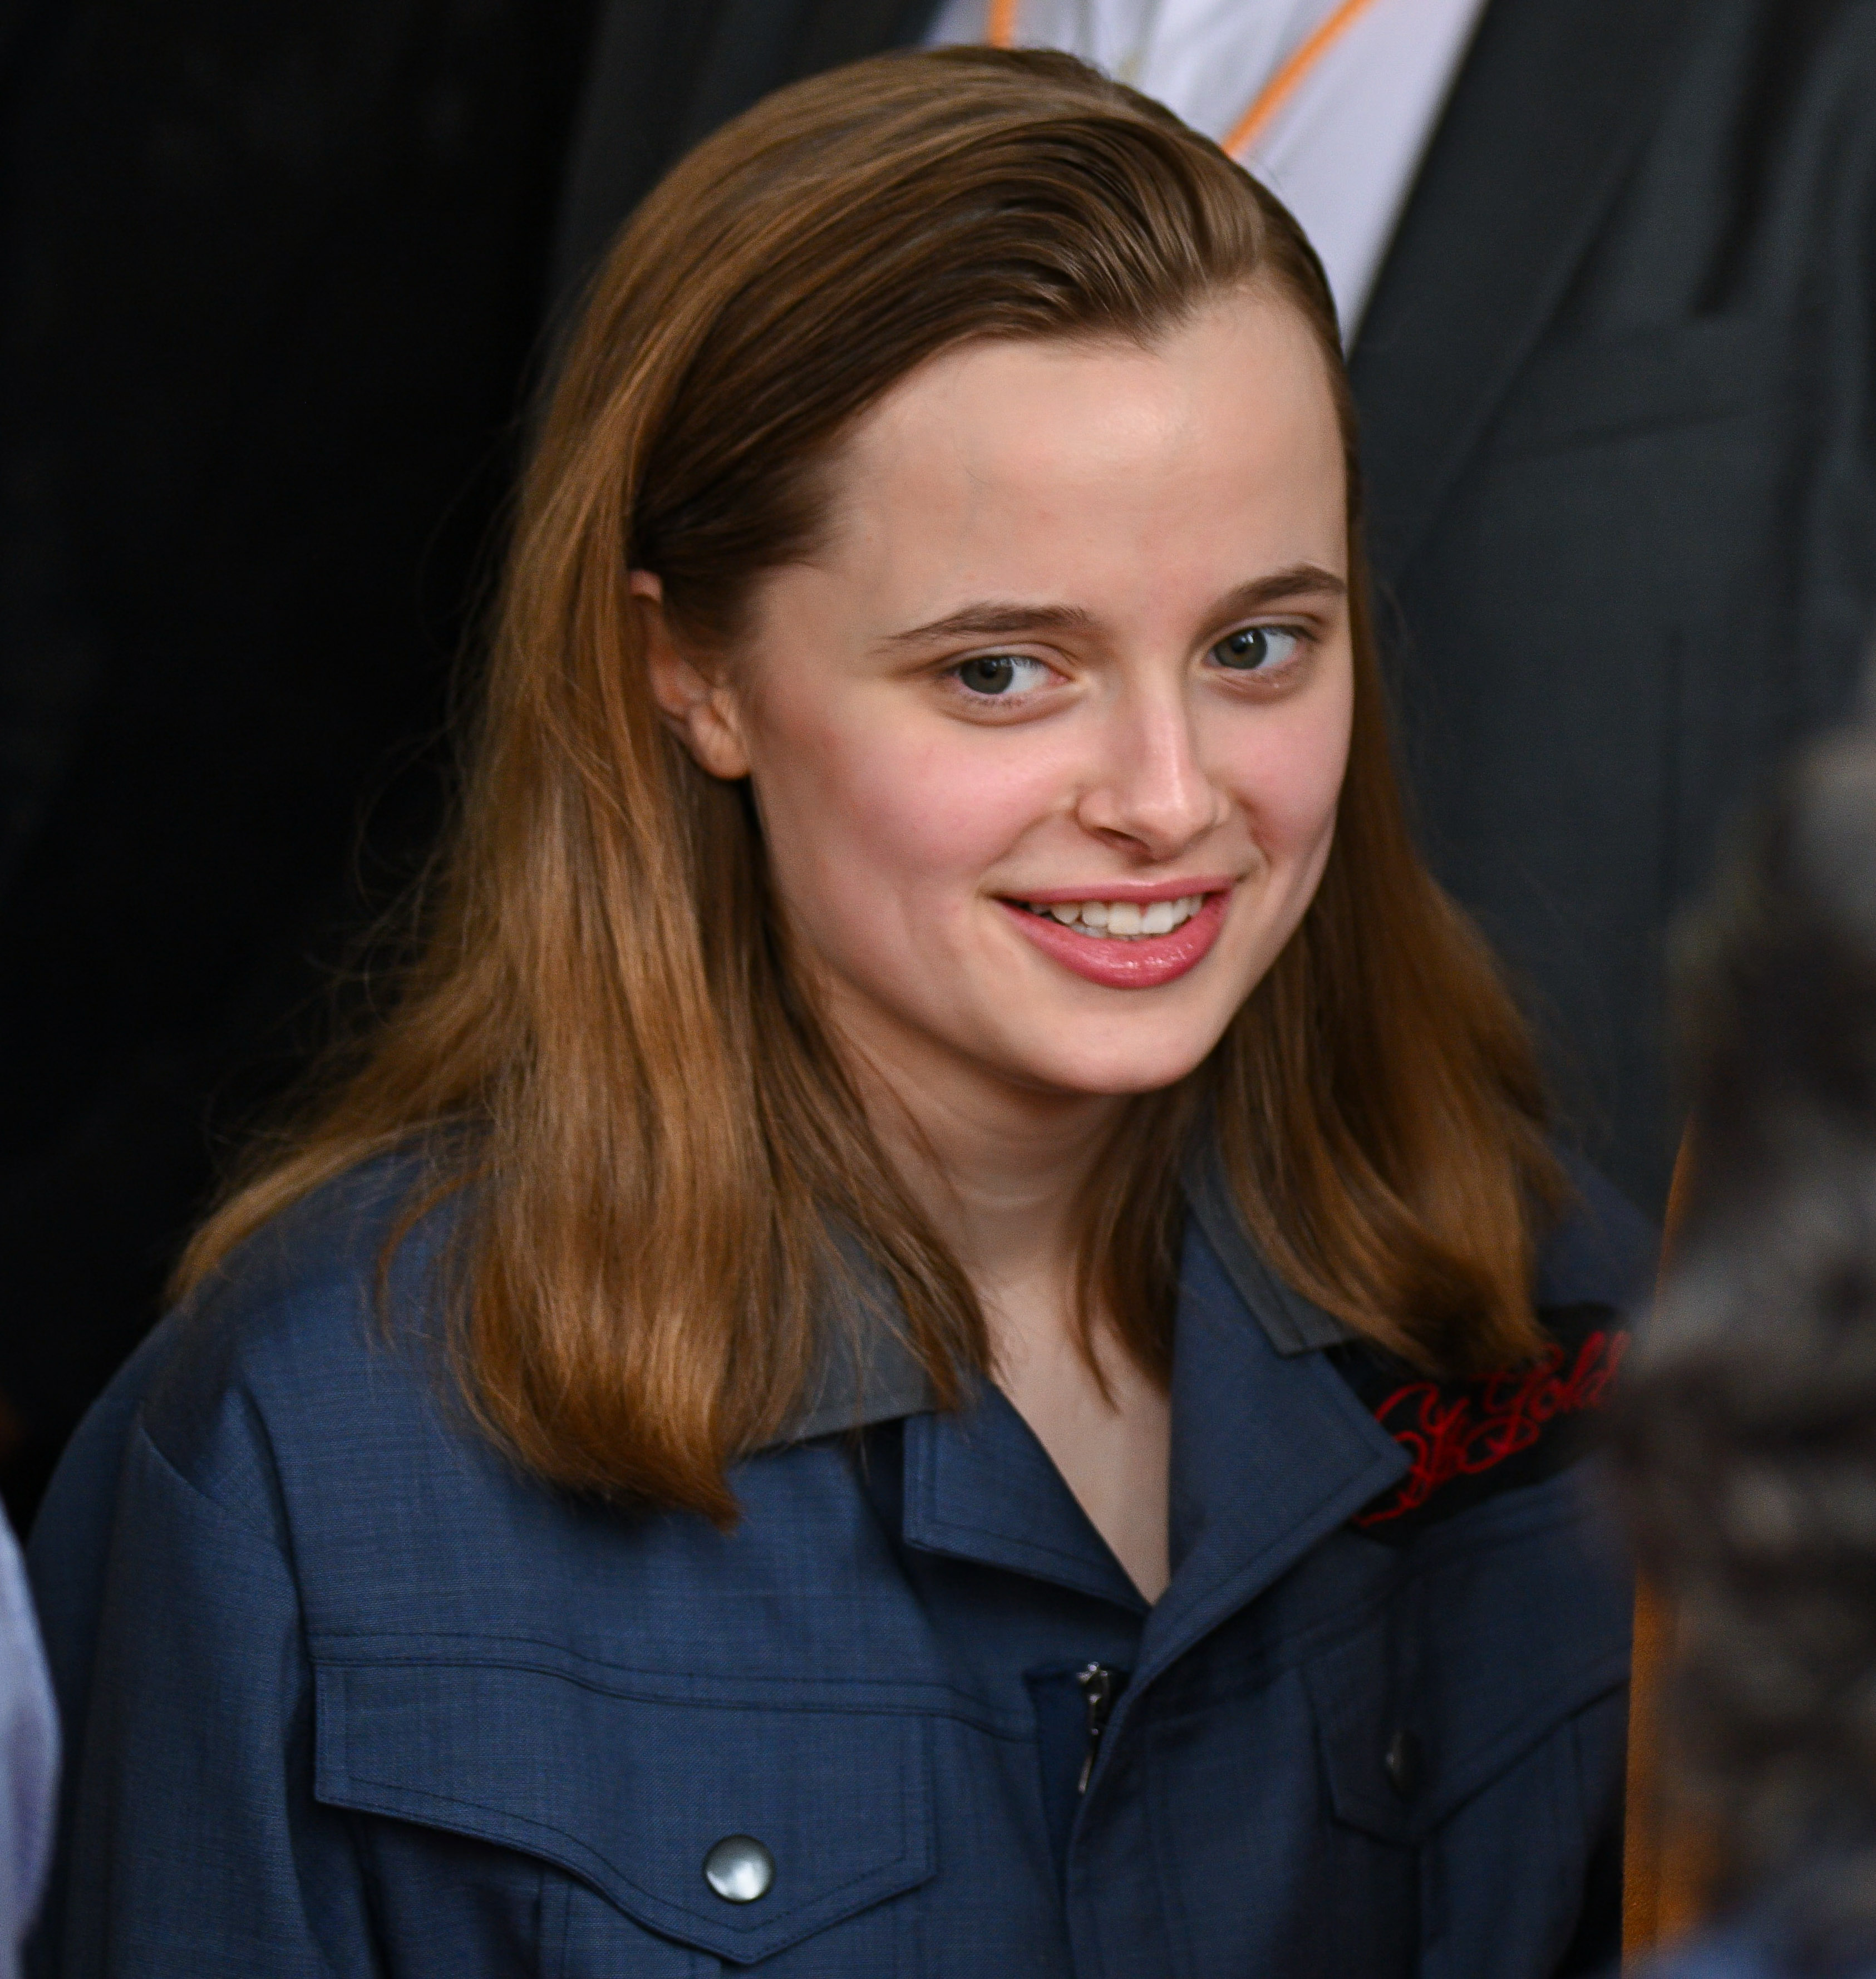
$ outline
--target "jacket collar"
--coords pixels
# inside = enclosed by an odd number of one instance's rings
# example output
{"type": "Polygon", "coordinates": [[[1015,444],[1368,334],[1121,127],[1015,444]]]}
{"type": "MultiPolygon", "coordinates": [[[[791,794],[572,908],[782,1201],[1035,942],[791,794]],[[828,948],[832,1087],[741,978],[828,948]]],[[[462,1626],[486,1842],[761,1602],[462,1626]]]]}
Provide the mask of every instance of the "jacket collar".
{"type": "Polygon", "coordinates": [[[1142,1614],[1148,1606],[1039,1440],[1010,1401],[995,1387],[986,1387],[970,1407],[955,1414],[917,1415],[905,1423],[900,1535],[905,1544],[920,1551],[1002,1568],[1142,1614]]]}
{"type": "Polygon", "coordinates": [[[1232,1197],[1222,1159],[1215,1144],[1208,1144],[1188,1165],[1184,1185],[1188,1207],[1231,1288],[1248,1311],[1257,1318],[1277,1354],[1288,1357],[1344,1344],[1359,1337],[1354,1329],[1293,1290],[1275,1275],[1256,1247],[1232,1197]]]}
{"type": "Polygon", "coordinates": [[[1407,1454],[1375,1420],[1326,1356],[1294,1344],[1308,1316],[1267,1296],[1268,1274],[1260,1275],[1252,1298],[1197,1215],[1188,1228],[1182,1257],[1173,1370],[1170,1524],[1172,1582],[1148,1619],[1136,1682],[1147,1680],[1204,1634],[1261,1593],[1407,1470],[1407,1454]]]}
{"type": "MultiPolygon", "coordinates": [[[[902,1315],[890,1288],[850,1243],[841,1245],[846,1288],[836,1297],[827,1360],[813,1391],[776,1442],[787,1444],[933,1411],[936,1401],[930,1381],[907,1339],[902,1315]]],[[[1195,1269],[1210,1275],[1211,1304],[1225,1298],[1280,1359],[1291,1360],[1361,1340],[1360,1332],[1284,1284],[1263,1257],[1237,1208],[1216,1143],[1207,1141],[1189,1162],[1183,1180],[1192,1235],[1202,1239],[1202,1251],[1188,1239],[1182,1261],[1181,1324],[1185,1324],[1186,1282],[1195,1269]]],[[[1563,1158],[1576,1205],[1542,1246],[1536,1263],[1535,1295],[1540,1311],[1593,1304],[1626,1309],[1646,1297],[1657,1249],[1653,1229],[1592,1167],[1566,1155],[1563,1158]]]]}
{"type": "Polygon", "coordinates": [[[1384,585],[1398,583],[1513,379],[1559,305],[1659,113],[1685,27],[1695,11],[1689,0],[1493,0],[1482,22],[1385,260],[1351,362],[1361,419],[1373,566],[1384,585]]]}
{"type": "Polygon", "coordinates": [[[840,1268],[829,1300],[824,1361],[815,1384],[776,1443],[793,1444],[931,1411],[937,1404],[932,1384],[908,1338],[902,1310],[890,1284],[850,1239],[836,1237],[840,1268]]]}
{"type": "MultiPolygon", "coordinates": [[[[890,1299],[876,1283],[835,1331],[844,1343],[790,1434],[791,1441],[904,1419],[897,1536],[910,1548],[1004,1569],[1145,1616],[1134,1679],[1119,1709],[1192,1645],[1261,1594],[1362,1509],[1400,1483],[1410,1459],[1322,1350],[1356,1338],[1350,1329],[1284,1285],[1262,1259],[1232,1205],[1217,1153],[1208,1150],[1192,1165],[1175,1334],[1170,1497],[1171,1583],[1148,1611],[1026,1424],[993,1387],[961,1411],[936,1413],[928,1383],[894,1324],[890,1299]]],[[[1584,1212],[1565,1223],[1539,1273],[1570,1301],[1618,1302],[1621,1285],[1648,1250],[1646,1225],[1594,1176],[1583,1175],[1584,1212]]]]}
{"type": "Polygon", "coordinates": [[[961,1412],[915,1414],[905,1423],[899,1536],[909,1548],[1016,1572],[1144,1616],[1136,1676],[1148,1677],[1266,1588],[1361,1508],[1399,1482],[1409,1459],[1321,1354],[1278,1351],[1268,1316],[1250,1308],[1195,1218],[1185,1242],[1175,1332],[1170,1490],[1171,1584],[1150,1612],[1028,1426],[994,1387],[961,1412]]]}
{"type": "MultiPolygon", "coordinates": [[[[838,1243],[844,1274],[831,1298],[826,1360],[811,1391],[775,1444],[793,1444],[931,1411],[937,1405],[931,1383],[907,1337],[901,1311],[889,1285],[850,1241],[838,1243]]],[[[1183,1182],[1189,1211],[1243,1311],[1258,1324],[1277,1354],[1294,1357],[1357,1339],[1356,1331],[1284,1285],[1262,1259],[1232,1200],[1222,1162],[1215,1148],[1208,1147],[1189,1163],[1183,1182]]]]}

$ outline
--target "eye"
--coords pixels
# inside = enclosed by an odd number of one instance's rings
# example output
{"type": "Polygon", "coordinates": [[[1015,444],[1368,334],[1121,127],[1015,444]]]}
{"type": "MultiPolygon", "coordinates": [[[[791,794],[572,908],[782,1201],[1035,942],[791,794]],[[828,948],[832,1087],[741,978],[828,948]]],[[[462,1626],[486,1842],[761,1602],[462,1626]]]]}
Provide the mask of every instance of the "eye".
{"type": "Polygon", "coordinates": [[[1052,671],[1042,661],[1018,655],[992,655],[974,658],[960,663],[953,671],[955,677],[970,693],[987,698],[1004,698],[1045,685],[1052,671]]]}
{"type": "Polygon", "coordinates": [[[1301,644],[1301,635],[1295,630],[1275,626],[1251,626],[1241,628],[1226,636],[1210,649],[1208,657],[1225,668],[1241,673],[1271,670],[1291,658],[1301,644]]]}

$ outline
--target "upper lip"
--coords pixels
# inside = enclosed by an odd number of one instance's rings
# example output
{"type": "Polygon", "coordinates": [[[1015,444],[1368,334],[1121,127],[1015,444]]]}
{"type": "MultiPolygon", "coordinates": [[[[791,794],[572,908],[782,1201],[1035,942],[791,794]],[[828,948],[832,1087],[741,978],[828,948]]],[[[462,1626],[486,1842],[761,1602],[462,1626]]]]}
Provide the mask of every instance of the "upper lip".
{"type": "Polygon", "coordinates": [[[1225,891],[1235,883],[1231,879],[1213,875],[1161,880],[1116,880],[1097,882],[1079,887],[1045,887],[1028,890],[1009,890],[1001,897],[1033,905],[1055,905],[1088,901],[1135,903],[1143,905],[1225,891]]]}

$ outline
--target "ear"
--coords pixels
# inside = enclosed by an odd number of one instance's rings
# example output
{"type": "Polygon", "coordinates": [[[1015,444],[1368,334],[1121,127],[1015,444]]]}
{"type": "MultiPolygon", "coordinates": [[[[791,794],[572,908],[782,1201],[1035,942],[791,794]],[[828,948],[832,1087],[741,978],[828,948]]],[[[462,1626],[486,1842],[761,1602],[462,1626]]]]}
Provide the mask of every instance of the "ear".
{"type": "Polygon", "coordinates": [[[740,703],[718,670],[688,655],[676,639],[663,606],[661,582],[654,572],[635,570],[628,574],[629,587],[638,616],[651,691],[668,724],[708,774],[727,780],[739,779],[750,773],[740,703]]]}

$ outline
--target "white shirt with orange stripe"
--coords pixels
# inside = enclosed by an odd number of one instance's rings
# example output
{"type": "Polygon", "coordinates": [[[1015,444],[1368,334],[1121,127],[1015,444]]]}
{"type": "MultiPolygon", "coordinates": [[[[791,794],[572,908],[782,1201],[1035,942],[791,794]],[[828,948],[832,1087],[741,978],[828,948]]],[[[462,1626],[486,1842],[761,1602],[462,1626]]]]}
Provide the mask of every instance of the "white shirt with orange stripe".
{"type": "Polygon", "coordinates": [[[983,41],[1000,28],[1016,45],[1052,45],[1083,57],[1165,104],[1195,128],[1224,142],[1275,83],[1279,86],[1255,132],[1236,153],[1294,212],[1323,260],[1351,344],[1417,172],[1486,2],[1480,0],[944,0],[927,38],[930,44],[983,41]]]}

